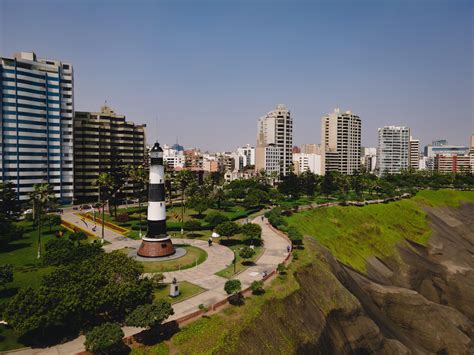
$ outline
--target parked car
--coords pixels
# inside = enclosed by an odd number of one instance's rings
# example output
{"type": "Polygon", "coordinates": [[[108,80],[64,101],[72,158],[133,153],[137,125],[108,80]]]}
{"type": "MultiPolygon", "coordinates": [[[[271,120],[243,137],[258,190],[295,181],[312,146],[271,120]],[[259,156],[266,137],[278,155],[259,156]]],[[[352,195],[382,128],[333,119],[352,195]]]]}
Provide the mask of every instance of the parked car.
{"type": "Polygon", "coordinates": [[[32,214],[33,212],[33,210],[32,209],[28,209],[24,211],[23,214],[23,215],[32,214]]]}

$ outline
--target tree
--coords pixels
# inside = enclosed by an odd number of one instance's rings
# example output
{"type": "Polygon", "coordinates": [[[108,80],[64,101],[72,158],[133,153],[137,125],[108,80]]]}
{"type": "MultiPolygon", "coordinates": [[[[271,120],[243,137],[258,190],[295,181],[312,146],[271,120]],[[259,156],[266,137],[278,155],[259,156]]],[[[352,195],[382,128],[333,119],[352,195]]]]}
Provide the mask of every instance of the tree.
{"type": "Polygon", "coordinates": [[[335,173],[333,172],[327,172],[324,176],[322,180],[320,188],[321,192],[321,194],[326,195],[327,199],[337,188],[335,180],[335,173]]]}
{"type": "Polygon", "coordinates": [[[222,223],[229,221],[229,218],[225,215],[219,212],[215,211],[210,211],[212,212],[208,213],[204,219],[211,227],[214,227],[222,223]]]}
{"type": "Polygon", "coordinates": [[[82,328],[91,323],[96,324],[106,321],[122,321],[130,310],[142,304],[151,303],[153,290],[152,281],[147,278],[142,278],[143,266],[136,261],[117,251],[109,253],[101,253],[86,258],[82,261],[67,265],[61,265],[49,274],[43,277],[40,288],[35,289],[29,288],[21,289],[9,302],[4,312],[4,318],[14,329],[22,332],[39,329],[44,330],[54,325],[65,325],[72,324],[82,328]]]}
{"type": "Polygon", "coordinates": [[[252,282],[250,287],[252,291],[252,294],[257,295],[263,294],[265,291],[263,288],[263,283],[264,282],[255,280],[255,281],[252,282]]]}
{"type": "Polygon", "coordinates": [[[10,264],[2,264],[4,265],[0,265],[0,284],[4,289],[6,288],[6,284],[13,281],[13,266],[10,264]]]}
{"type": "Polygon", "coordinates": [[[176,176],[176,179],[180,188],[181,192],[181,234],[185,233],[184,232],[184,228],[183,223],[184,223],[185,203],[185,193],[190,184],[194,181],[195,181],[195,177],[192,171],[185,169],[179,171],[176,176]]]}
{"type": "Polygon", "coordinates": [[[83,240],[87,240],[88,237],[87,237],[86,233],[82,231],[72,233],[69,237],[69,239],[77,244],[78,244],[83,240]]]}
{"type": "Polygon", "coordinates": [[[41,256],[41,222],[42,216],[46,208],[55,198],[53,188],[50,184],[34,184],[34,191],[30,193],[30,199],[33,205],[33,216],[36,221],[38,230],[38,237],[37,242],[38,244],[37,253],[38,260],[41,256]]]}
{"type": "Polygon", "coordinates": [[[234,295],[240,292],[241,290],[241,281],[237,279],[232,279],[225,282],[224,288],[225,292],[230,295],[234,295]]]}
{"type": "MultiPolygon", "coordinates": [[[[62,238],[57,239],[49,239],[45,246],[45,252],[43,256],[43,264],[48,265],[66,265],[81,261],[95,255],[102,253],[103,251],[99,243],[85,244],[74,243],[74,241],[62,238]]],[[[80,238],[85,234],[81,232],[72,234],[80,238]]]]}
{"type": "MultiPolygon", "coordinates": [[[[148,182],[148,178],[147,173],[144,167],[140,165],[136,167],[131,167],[127,172],[127,177],[128,181],[134,185],[134,189],[136,196],[138,200],[139,225],[139,235],[141,238],[142,232],[142,213],[141,204],[143,197],[144,199],[144,194],[146,190],[146,186],[148,182]]],[[[168,182],[171,184],[171,181],[168,182]]]]}
{"type": "Polygon", "coordinates": [[[208,209],[210,208],[211,202],[209,198],[205,196],[201,195],[196,195],[188,199],[188,207],[189,207],[197,211],[200,218],[201,217],[202,219],[202,213],[208,209]]]}
{"type": "Polygon", "coordinates": [[[9,183],[0,183],[0,218],[2,217],[10,221],[16,221],[21,211],[21,207],[18,199],[17,194],[12,183],[8,182],[9,183]]]}
{"type": "Polygon", "coordinates": [[[268,193],[259,189],[251,189],[245,197],[244,200],[244,205],[248,208],[250,208],[258,206],[269,201],[269,198],[268,193]]]}
{"type": "Polygon", "coordinates": [[[125,321],[128,326],[147,328],[153,328],[159,325],[171,315],[174,314],[172,307],[170,303],[164,300],[160,300],[156,303],[141,305],[136,308],[127,316],[125,321]]]}
{"type": "Polygon", "coordinates": [[[234,222],[230,221],[228,221],[220,224],[216,226],[216,232],[222,236],[226,236],[228,238],[240,232],[240,228],[239,225],[234,222]]]}
{"type": "Polygon", "coordinates": [[[113,349],[119,346],[122,342],[122,338],[124,337],[124,333],[118,323],[105,323],[95,327],[85,335],[86,339],[84,344],[87,350],[92,352],[95,354],[108,354],[113,353],[113,349]]]}
{"type": "Polygon", "coordinates": [[[278,191],[279,191],[283,194],[292,198],[297,198],[300,196],[301,192],[301,188],[300,179],[292,172],[291,171],[288,175],[284,176],[283,177],[281,182],[278,186],[278,191]]]}
{"type": "Polygon", "coordinates": [[[250,246],[244,246],[239,252],[240,257],[245,260],[246,263],[247,261],[247,260],[252,258],[255,254],[255,250],[249,247],[250,246]]]}
{"type": "Polygon", "coordinates": [[[53,228],[58,227],[61,225],[62,220],[60,215],[56,214],[47,214],[45,217],[45,221],[46,223],[49,227],[49,231],[51,232],[53,228]]]}
{"type": "Polygon", "coordinates": [[[201,222],[198,220],[193,219],[191,220],[185,221],[184,225],[184,229],[187,231],[195,231],[200,229],[201,227],[201,222]]]}
{"type": "Polygon", "coordinates": [[[253,223],[247,223],[241,226],[241,233],[250,238],[252,242],[256,242],[256,244],[260,244],[261,242],[261,237],[262,229],[260,225],[253,223]]]}
{"type": "Polygon", "coordinates": [[[225,199],[226,195],[224,190],[222,186],[215,186],[213,190],[212,196],[213,200],[217,202],[217,208],[220,209],[221,209],[221,204],[224,199],[225,199]]]}
{"type": "Polygon", "coordinates": [[[4,216],[0,215],[0,247],[1,247],[15,240],[21,239],[23,234],[23,229],[14,224],[10,219],[4,216]]]}
{"type": "Polygon", "coordinates": [[[314,196],[320,182],[319,178],[320,177],[308,170],[306,170],[301,174],[300,178],[300,182],[302,189],[307,196],[314,196]]]}
{"type": "MultiPolygon", "coordinates": [[[[104,172],[99,174],[99,176],[91,184],[98,186],[99,190],[99,200],[101,205],[102,211],[102,234],[101,238],[103,243],[105,240],[104,232],[105,230],[105,206],[109,201],[110,198],[114,192],[113,181],[111,175],[104,172]]],[[[110,205],[109,208],[110,211],[110,205]]]]}

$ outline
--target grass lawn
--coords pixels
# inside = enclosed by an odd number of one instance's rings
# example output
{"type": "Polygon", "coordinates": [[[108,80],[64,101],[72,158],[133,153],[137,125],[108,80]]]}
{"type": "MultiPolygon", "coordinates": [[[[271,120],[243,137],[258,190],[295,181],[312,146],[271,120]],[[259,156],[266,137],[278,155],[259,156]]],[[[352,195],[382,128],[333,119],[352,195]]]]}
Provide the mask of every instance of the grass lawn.
{"type": "Polygon", "coordinates": [[[427,204],[435,206],[446,205],[456,206],[462,200],[474,201],[474,192],[443,190],[435,191],[421,191],[415,198],[385,204],[371,205],[360,207],[339,207],[324,208],[306,211],[294,214],[286,219],[289,225],[295,227],[304,235],[312,236],[331,251],[340,261],[362,271],[366,269],[365,260],[371,256],[386,257],[393,256],[397,257],[395,245],[406,238],[421,244],[426,244],[431,234],[426,215],[421,206],[427,204]]]}
{"type": "Polygon", "coordinates": [[[179,283],[180,296],[174,297],[169,297],[169,291],[170,289],[169,284],[163,284],[158,287],[154,292],[154,300],[156,301],[162,299],[164,299],[172,304],[176,303],[191,297],[206,290],[199,286],[186,281],[183,281],[179,283]]]}
{"type": "Polygon", "coordinates": [[[262,255],[264,248],[260,246],[255,246],[255,254],[252,258],[245,261],[239,256],[238,250],[246,246],[250,245],[249,240],[244,236],[239,234],[239,235],[234,236],[228,240],[224,237],[221,237],[220,244],[227,246],[231,249],[236,251],[236,256],[235,273],[234,270],[234,263],[216,273],[216,275],[227,278],[230,278],[236,274],[246,269],[262,255]],[[245,264],[242,263],[245,262],[245,264]]]}
{"type": "MultiPolygon", "coordinates": [[[[168,260],[160,261],[152,261],[140,262],[144,267],[144,272],[147,273],[165,272],[172,271],[181,270],[189,268],[196,266],[196,260],[198,265],[205,261],[207,258],[207,252],[200,248],[188,245],[180,245],[178,244],[174,247],[182,247],[186,249],[187,253],[183,256],[177,259],[168,260]]],[[[130,251],[129,248],[124,248],[119,250],[127,255],[130,251]]]]}

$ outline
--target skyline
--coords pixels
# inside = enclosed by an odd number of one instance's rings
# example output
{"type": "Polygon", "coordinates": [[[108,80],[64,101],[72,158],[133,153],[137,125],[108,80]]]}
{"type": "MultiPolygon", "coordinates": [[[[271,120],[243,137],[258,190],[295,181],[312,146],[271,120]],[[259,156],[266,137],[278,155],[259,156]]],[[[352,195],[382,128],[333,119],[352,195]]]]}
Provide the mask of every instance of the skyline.
{"type": "Polygon", "coordinates": [[[294,121],[294,144],[320,143],[320,118],[337,107],[344,111],[351,110],[362,118],[362,146],[377,146],[377,128],[387,125],[403,125],[411,128],[414,138],[420,139],[421,147],[437,139],[447,139],[450,144],[467,145],[474,128],[473,94],[472,1],[418,1],[414,3],[387,1],[381,4],[369,0],[357,5],[346,2],[291,3],[286,1],[250,3],[246,1],[222,4],[215,1],[183,2],[178,3],[141,1],[134,7],[131,1],[72,2],[44,1],[40,2],[0,0],[0,55],[8,57],[19,51],[35,51],[39,58],[58,59],[73,63],[75,74],[75,110],[97,112],[105,100],[118,113],[126,115],[128,120],[147,124],[148,144],[157,140],[172,145],[178,136],[180,144],[205,150],[228,150],[249,143],[255,146],[257,120],[282,102],[289,108],[294,121]],[[156,116],[161,131],[156,135],[156,116]],[[31,23],[42,29],[32,31],[31,23]]]}

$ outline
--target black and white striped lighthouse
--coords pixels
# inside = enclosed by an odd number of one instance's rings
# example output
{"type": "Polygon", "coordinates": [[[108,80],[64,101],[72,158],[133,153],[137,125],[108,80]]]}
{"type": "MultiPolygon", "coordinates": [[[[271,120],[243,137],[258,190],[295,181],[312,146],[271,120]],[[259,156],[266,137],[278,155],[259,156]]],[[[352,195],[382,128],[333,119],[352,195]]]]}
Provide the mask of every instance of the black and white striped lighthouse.
{"type": "Polygon", "coordinates": [[[149,191],[147,219],[148,227],[148,232],[146,236],[142,238],[142,242],[137,254],[143,257],[159,257],[168,256],[174,254],[175,250],[170,237],[167,235],[166,226],[166,216],[165,193],[164,175],[163,150],[157,141],[150,151],[149,191]]]}

